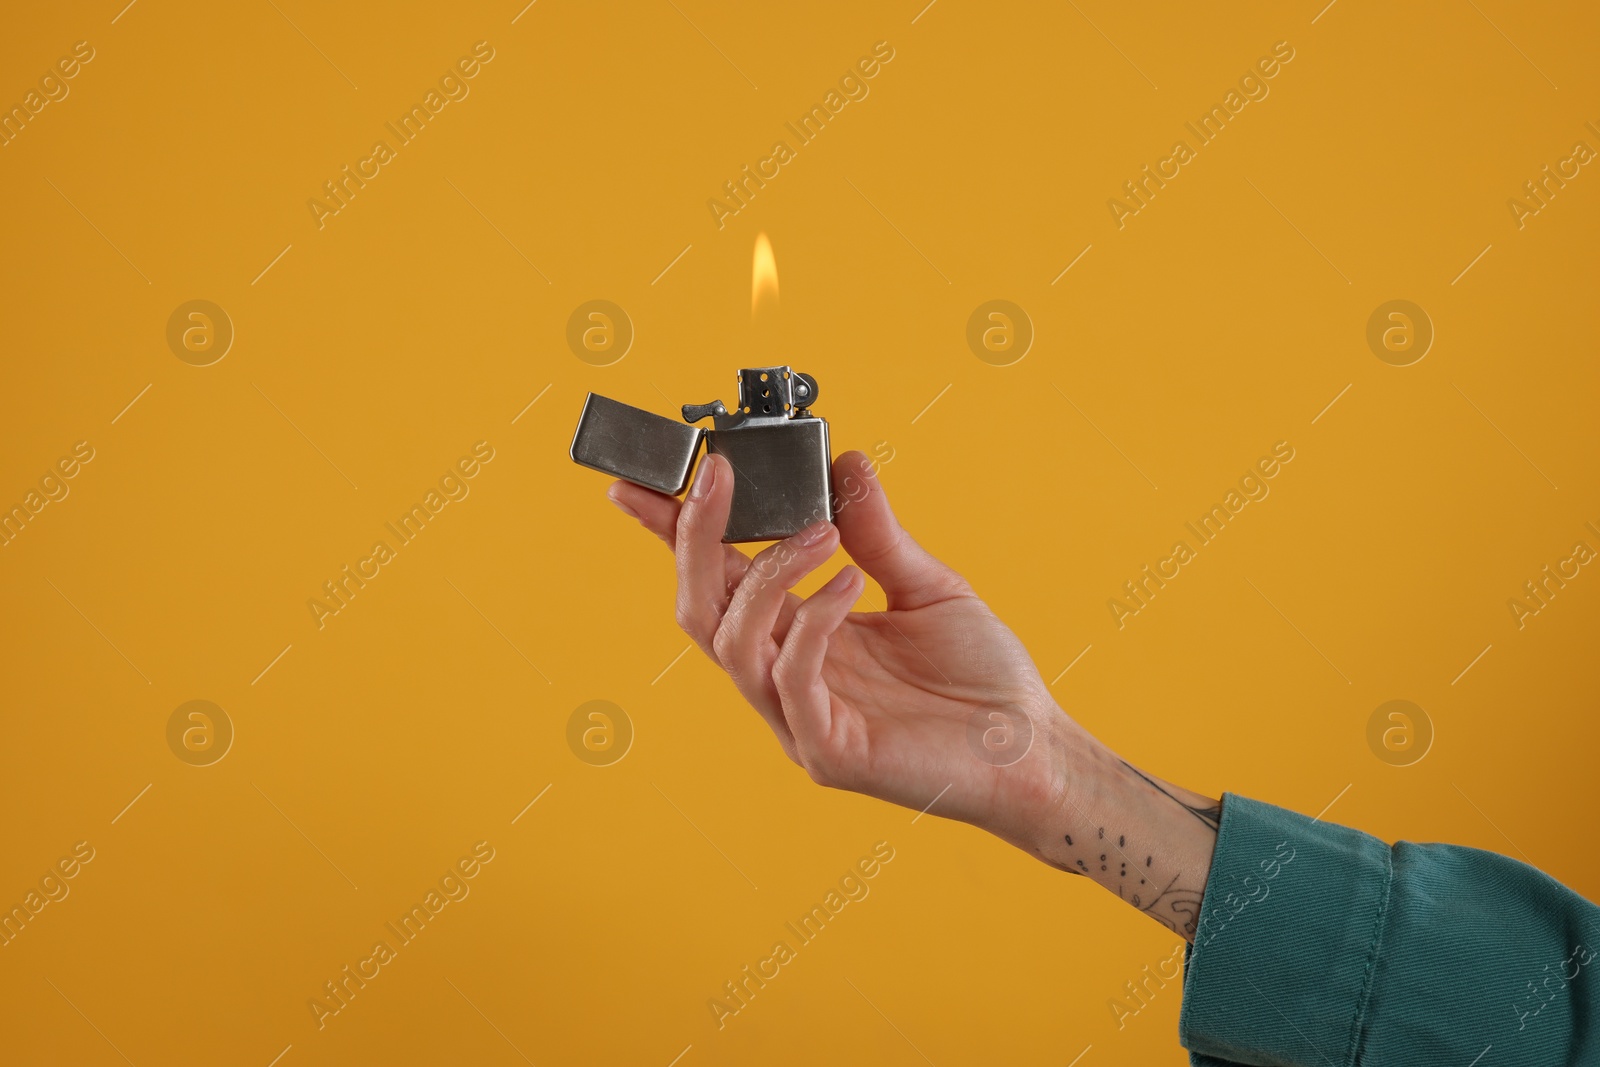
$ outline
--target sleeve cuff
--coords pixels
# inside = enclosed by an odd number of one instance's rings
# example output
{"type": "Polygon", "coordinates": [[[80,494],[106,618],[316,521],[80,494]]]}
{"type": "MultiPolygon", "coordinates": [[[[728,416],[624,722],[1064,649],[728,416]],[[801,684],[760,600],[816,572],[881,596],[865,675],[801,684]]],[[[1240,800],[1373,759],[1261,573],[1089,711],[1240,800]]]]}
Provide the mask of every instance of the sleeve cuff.
{"type": "Polygon", "coordinates": [[[1224,1064],[1280,1065],[1319,1064],[1341,1067],[1354,1063],[1389,899],[1392,871],[1391,848],[1372,836],[1232,794],[1225,794],[1217,843],[1186,968],[1178,1035],[1196,1067],[1224,1064]]]}

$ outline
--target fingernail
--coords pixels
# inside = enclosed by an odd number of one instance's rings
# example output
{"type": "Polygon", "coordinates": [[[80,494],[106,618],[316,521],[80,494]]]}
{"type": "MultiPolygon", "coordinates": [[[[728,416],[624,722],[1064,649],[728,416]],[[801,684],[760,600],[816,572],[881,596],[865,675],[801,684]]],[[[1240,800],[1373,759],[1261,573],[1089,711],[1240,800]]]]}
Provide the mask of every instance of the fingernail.
{"type": "Polygon", "coordinates": [[[629,506],[617,498],[614,488],[607,491],[607,497],[616,507],[626,515],[636,520],[640,518],[639,513],[629,506]]]}
{"type": "Polygon", "coordinates": [[[713,487],[715,479],[715,465],[709,455],[701,463],[690,492],[690,499],[701,500],[713,487]]]}
{"type": "Polygon", "coordinates": [[[820,521],[808,527],[795,536],[796,542],[801,546],[810,546],[816,544],[824,538],[832,527],[828,521],[820,521]]]}
{"type": "Polygon", "coordinates": [[[823,586],[818,593],[843,593],[856,583],[859,572],[850,568],[846,568],[838,573],[823,586]]]}

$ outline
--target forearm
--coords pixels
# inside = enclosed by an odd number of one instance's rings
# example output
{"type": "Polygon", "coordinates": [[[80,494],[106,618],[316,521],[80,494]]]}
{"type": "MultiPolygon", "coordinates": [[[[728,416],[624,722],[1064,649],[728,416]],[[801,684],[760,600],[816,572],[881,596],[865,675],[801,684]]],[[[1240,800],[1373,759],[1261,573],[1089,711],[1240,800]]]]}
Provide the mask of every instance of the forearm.
{"type": "Polygon", "coordinates": [[[1189,941],[1179,1037],[1200,1064],[1479,1063],[1489,1048],[1500,1065],[1600,1064],[1600,984],[1594,977],[1600,910],[1542,873],[1509,858],[1460,846],[1402,843],[1392,847],[1369,835],[1232,794],[1222,804],[1136,770],[1061,715],[1033,765],[1053,767],[1048,798],[993,830],[1053,866],[1092,879],[1189,941]],[[1216,893],[1205,899],[1206,882],[1214,875],[1216,893]]]}
{"type": "Polygon", "coordinates": [[[1188,940],[1193,940],[1220,823],[1220,801],[1179,788],[1133,767],[1063,715],[1059,733],[1045,741],[1055,749],[1051,762],[1060,778],[1055,790],[1058,800],[1030,816],[1021,840],[1012,841],[1057,869],[1088,878],[1188,940]]]}

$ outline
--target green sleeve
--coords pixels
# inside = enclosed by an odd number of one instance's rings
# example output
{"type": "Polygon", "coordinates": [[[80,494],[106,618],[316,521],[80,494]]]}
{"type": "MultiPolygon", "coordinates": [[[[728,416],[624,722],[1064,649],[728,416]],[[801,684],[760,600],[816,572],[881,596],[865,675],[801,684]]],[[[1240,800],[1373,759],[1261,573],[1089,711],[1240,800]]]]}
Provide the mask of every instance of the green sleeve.
{"type": "Polygon", "coordinates": [[[1178,1034],[1196,1067],[1240,1064],[1309,1067],[1500,1067],[1600,1063],[1600,909],[1544,874],[1508,857],[1465,847],[1402,842],[1392,847],[1360,831],[1319,821],[1230,793],[1224,799],[1217,846],[1187,962],[1178,1034]]]}

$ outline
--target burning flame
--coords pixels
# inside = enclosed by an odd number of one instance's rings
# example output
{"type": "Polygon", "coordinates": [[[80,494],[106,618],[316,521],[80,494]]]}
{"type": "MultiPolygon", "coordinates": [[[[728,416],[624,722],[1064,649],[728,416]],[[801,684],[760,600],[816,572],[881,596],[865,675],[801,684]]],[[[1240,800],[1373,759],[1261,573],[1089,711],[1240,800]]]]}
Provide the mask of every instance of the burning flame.
{"type": "Polygon", "coordinates": [[[777,309],[779,294],[778,278],[774,254],[768,238],[764,231],[759,233],[754,246],[752,273],[752,316],[754,319],[765,304],[768,316],[777,309]]]}

